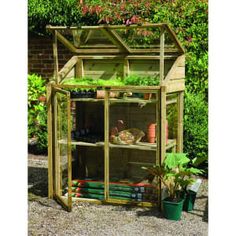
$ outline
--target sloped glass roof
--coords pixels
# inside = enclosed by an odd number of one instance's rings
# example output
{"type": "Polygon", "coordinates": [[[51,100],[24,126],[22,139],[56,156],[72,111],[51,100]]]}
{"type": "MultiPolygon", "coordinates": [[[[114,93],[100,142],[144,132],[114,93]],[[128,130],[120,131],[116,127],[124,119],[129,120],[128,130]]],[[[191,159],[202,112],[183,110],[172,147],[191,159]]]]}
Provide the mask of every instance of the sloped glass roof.
{"type": "Polygon", "coordinates": [[[184,50],[177,38],[175,34],[167,24],[148,24],[144,25],[132,25],[128,26],[122,25],[110,25],[88,26],[75,27],[53,26],[47,26],[48,30],[56,32],[59,40],[66,46],[73,51],[79,53],[83,49],[110,49],[110,51],[115,53],[121,51],[132,54],[133,53],[156,53],[160,52],[160,37],[163,31],[165,35],[164,44],[164,49],[165,53],[174,53],[183,54],[184,50]]]}

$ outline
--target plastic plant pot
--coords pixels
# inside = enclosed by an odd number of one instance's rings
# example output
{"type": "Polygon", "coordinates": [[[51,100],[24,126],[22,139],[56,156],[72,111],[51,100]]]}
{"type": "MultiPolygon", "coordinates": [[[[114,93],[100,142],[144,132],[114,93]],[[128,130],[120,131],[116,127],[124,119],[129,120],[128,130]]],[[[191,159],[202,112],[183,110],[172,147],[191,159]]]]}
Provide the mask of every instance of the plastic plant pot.
{"type": "Polygon", "coordinates": [[[180,220],[183,207],[184,199],[182,199],[177,202],[172,201],[168,198],[167,198],[162,201],[163,205],[163,210],[164,216],[166,219],[173,220],[177,221],[180,220]]]}
{"type": "Polygon", "coordinates": [[[194,209],[194,205],[197,193],[190,190],[189,190],[186,195],[185,202],[184,200],[183,210],[188,212],[193,210],[194,209]]]}

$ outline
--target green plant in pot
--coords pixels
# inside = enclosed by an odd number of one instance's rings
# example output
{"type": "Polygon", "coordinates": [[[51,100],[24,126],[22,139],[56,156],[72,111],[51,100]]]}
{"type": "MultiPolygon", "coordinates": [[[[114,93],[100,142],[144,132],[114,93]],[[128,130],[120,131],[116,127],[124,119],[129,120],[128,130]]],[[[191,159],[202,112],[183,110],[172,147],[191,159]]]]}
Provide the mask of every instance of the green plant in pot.
{"type": "Polygon", "coordinates": [[[192,177],[193,174],[199,174],[203,172],[196,168],[187,166],[190,160],[185,153],[167,153],[165,159],[161,165],[156,165],[152,167],[143,167],[152,177],[154,181],[154,177],[157,182],[161,181],[167,191],[168,197],[162,200],[164,216],[168,219],[173,220],[178,220],[181,218],[181,214],[184,202],[184,197],[181,193],[188,185],[194,182],[194,180],[192,177]]]}
{"type": "Polygon", "coordinates": [[[196,175],[203,174],[204,172],[204,171],[197,168],[200,163],[201,165],[201,160],[200,162],[198,158],[196,158],[188,162],[187,165],[191,165],[195,167],[186,168],[185,174],[185,178],[181,181],[180,180],[181,190],[179,193],[185,200],[184,201],[183,210],[187,211],[188,212],[193,210],[194,209],[194,205],[197,193],[196,189],[195,191],[191,190],[190,186],[193,185],[198,188],[200,185],[201,181],[200,179],[196,179],[191,176],[196,175]]]}

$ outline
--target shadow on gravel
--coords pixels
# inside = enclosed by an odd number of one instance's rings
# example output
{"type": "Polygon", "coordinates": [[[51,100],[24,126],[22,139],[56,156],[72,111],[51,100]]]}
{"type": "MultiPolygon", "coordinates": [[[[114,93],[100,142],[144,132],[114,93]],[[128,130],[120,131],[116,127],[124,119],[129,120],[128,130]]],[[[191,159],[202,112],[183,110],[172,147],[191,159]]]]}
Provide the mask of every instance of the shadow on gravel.
{"type": "Polygon", "coordinates": [[[204,210],[202,209],[198,209],[194,208],[194,210],[190,212],[187,213],[190,214],[195,215],[201,217],[202,217],[202,221],[203,221],[207,223],[208,223],[208,197],[206,196],[200,196],[202,197],[197,197],[197,199],[206,199],[205,206],[204,205],[204,210]]]}
{"type": "Polygon", "coordinates": [[[135,214],[139,217],[146,216],[152,216],[160,218],[164,218],[161,212],[156,209],[158,208],[150,208],[150,209],[143,211],[139,211],[135,214]]]}
{"type": "Polygon", "coordinates": [[[48,183],[47,176],[48,178],[48,173],[47,168],[32,167],[28,167],[28,192],[31,196],[32,194],[41,197],[47,197],[48,183]]]}
{"type": "Polygon", "coordinates": [[[205,205],[205,207],[204,214],[202,219],[204,222],[208,222],[208,198],[205,205]]]}

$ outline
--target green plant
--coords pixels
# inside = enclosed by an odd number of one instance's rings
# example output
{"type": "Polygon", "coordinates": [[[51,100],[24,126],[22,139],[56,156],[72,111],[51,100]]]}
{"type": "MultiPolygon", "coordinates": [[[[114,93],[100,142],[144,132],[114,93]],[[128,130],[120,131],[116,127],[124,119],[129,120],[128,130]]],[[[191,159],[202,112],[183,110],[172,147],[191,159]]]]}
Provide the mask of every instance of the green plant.
{"type": "Polygon", "coordinates": [[[106,80],[102,79],[93,79],[89,77],[84,77],[82,78],[74,78],[68,79],[63,82],[63,84],[71,85],[86,86],[91,86],[89,85],[96,86],[123,86],[124,84],[120,78],[106,80]]]}
{"type": "Polygon", "coordinates": [[[207,99],[208,89],[208,0],[194,0],[190,1],[186,0],[177,0],[175,1],[161,1],[156,3],[155,12],[153,15],[150,15],[149,20],[154,23],[165,22],[169,24],[174,30],[182,44],[186,50],[186,86],[188,91],[196,94],[201,93],[205,94],[207,99]]]}
{"type": "Polygon", "coordinates": [[[203,168],[207,168],[206,160],[208,155],[208,108],[207,103],[203,94],[195,94],[185,91],[184,118],[184,152],[188,153],[191,159],[197,158],[198,159],[205,159],[205,162],[201,164],[203,168]]]}
{"type": "Polygon", "coordinates": [[[43,152],[46,149],[47,145],[47,115],[45,102],[41,101],[40,97],[45,97],[46,95],[45,81],[39,76],[32,74],[33,75],[28,75],[28,136],[29,142],[33,142],[36,143],[37,149],[39,152],[43,152]]]}
{"type": "Polygon", "coordinates": [[[124,81],[123,79],[125,85],[129,85],[142,86],[152,86],[159,85],[160,81],[158,77],[145,76],[131,75],[126,77],[125,76],[124,81]]]}
{"type": "Polygon", "coordinates": [[[82,12],[78,7],[79,3],[78,0],[28,0],[28,26],[31,33],[43,35],[47,34],[45,29],[47,24],[56,25],[64,25],[69,26],[76,25],[80,25],[81,23],[82,12]]]}
{"type": "Polygon", "coordinates": [[[179,196],[178,191],[185,190],[188,185],[194,182],[194,177],[193,179],[192,175],[202,174],[202,170],[192,167],[188,167],[188,165],[191,161],[186,155],[185,153],[167,153],[165,158],[162,164],[160,165],[156,165],[152,167],[143,167],[143,169],[147,170],[147,172],[157,179],[159,183],[159,179],[167,189],[167,190],[170,200],[174,201],[178,201],[179,200],[179,196]]]}

